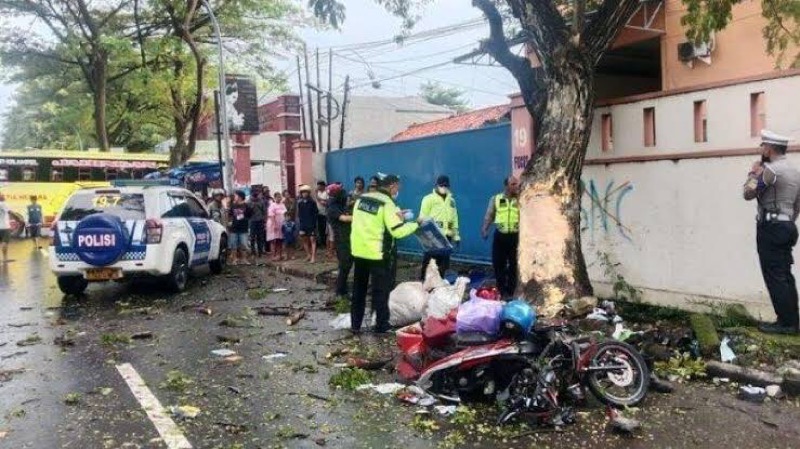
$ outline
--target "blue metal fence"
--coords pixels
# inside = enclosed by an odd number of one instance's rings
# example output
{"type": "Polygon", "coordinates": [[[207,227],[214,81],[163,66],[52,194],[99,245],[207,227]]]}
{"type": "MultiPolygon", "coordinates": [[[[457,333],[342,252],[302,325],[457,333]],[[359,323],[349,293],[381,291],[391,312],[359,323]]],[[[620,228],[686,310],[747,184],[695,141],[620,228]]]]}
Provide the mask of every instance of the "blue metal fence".
{"type": "MultiPolygon", "coordinates": [[[[510,124],[507,123],[479,129],[406,141],[387,143],[337,151],[326,155],[326,173],[328,182],[341,181],[351,190],[354,177],[361,175],[369,182],[369,177],[378,172],[399,174],[402,182],[398,202],[401,207],[411,209],[417,214],[423,197],[432,191],[436,177],[441,174],[448,174],[458,206],[462,243],[454,258],[476,262],[485,262],[491,259],[491,242],[483,240],[480,235],[480,229],[490,197],[503,189],[502,180],[511,172],[510,137],[510,124]]],[[[420,246],[413,237],[400,241],[400,250],[405,252],[420,253],[420,246]]]]}

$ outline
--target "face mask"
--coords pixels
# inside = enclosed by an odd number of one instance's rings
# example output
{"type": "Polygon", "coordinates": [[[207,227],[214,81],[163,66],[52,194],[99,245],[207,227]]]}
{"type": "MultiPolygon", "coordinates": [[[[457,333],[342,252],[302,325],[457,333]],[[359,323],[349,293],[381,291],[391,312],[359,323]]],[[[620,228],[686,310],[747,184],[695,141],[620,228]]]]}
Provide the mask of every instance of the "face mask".
{"type": "Polygon", "coordinates": [[[448,192],[448,187],[438,186],[436,190],[437,190],[438,193],[444,195],[448,192]]]}

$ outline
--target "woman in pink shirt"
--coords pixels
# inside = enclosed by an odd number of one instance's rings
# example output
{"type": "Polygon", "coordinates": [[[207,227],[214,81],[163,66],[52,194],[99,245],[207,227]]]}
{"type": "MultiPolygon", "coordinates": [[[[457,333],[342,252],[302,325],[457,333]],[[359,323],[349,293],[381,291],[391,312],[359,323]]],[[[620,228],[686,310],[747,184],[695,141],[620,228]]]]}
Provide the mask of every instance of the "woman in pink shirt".
{"type": "Polygon", "coordinates": [[[270,204],[267,213],[267,240],[271,246],[271,250],[273,255],[272,261],[286,260],[286,255],[283,254],[283,240],[282,228],[285,215],[287,211],[286,207],[283,203],[281,194],[276,192],[274,195],[274,200],[270,204]]]}

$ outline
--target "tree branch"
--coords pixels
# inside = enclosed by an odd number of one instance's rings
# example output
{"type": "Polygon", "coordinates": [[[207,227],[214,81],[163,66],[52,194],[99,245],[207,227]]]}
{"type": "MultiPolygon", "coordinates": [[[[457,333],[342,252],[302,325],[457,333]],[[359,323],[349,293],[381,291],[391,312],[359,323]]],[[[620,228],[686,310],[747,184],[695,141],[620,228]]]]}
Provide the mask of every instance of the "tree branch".
{"type": "Polygon", "coordinates": [[[613,42],[620,31],[628,22],[640,3],[640,0],[605,0],[599,9],[596,15],[586,29],[584,35],[585,39],[580,39],[587,47],[589,54],[590,60],[595,66],[600,60],[600,59],[613,42]]]}
{"type": "Polygon", "coordinates": [[[551,0],[507,0],[515,17],[519,19],[524,29],[529,35],[532,46],[545,70],[551,64],[552,56],[569,42],[570,32],[562,15],[556,7],[555,2],[551,0]]]}

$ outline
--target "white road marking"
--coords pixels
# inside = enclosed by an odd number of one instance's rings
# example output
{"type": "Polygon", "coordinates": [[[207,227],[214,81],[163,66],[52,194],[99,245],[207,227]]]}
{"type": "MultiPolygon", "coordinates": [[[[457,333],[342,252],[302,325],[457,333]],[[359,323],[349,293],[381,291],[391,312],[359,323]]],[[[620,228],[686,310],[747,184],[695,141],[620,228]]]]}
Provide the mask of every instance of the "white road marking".
{"type": "Polygon", "coordinates": [[[148,388],[143,380],[131,364],[127,363],[115,366],[129,387],[132,393],[142,407],[169,449],[192,449],[192,446],[182,433],[176,424],[166,413],[163,407],[159,401],[148,388]]]}

